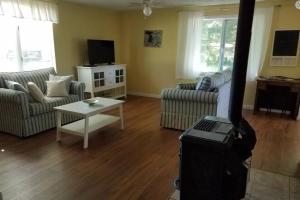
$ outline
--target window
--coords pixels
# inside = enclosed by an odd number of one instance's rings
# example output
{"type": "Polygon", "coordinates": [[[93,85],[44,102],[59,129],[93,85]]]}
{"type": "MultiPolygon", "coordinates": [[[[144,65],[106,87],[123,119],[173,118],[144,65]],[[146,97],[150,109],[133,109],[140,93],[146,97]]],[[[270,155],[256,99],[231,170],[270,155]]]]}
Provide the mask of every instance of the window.
{"type": "Polygon", "coordinates": [[[22,20],[12,19],[4,17],[0,17],[0,27],[2,27],[0,33],[0,72],[8,72],[25,71],[46,68],[51,67],[55,67],[55,58],[54,49],[53,32],[52,23],[48,22],[44,22],[27,20],[22,20]]]}
{"type": "Polygon", "coordinates": [[[234,54],[235,48],[236,35],[237,27],[237,19],[203,19],[203,25],[201,39],[201,58],[202,68],[205,71],[220,71],[229,68],[233,67],[234,54]]]}

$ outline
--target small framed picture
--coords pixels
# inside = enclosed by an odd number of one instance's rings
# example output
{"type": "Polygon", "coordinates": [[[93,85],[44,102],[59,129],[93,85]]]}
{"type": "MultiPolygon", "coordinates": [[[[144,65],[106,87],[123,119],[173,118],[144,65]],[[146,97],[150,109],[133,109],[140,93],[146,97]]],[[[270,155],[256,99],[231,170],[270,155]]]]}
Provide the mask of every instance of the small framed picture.
{"type": "Polygon", "coordinates": [[[160,48],[162,44],[162,30],[145,30],[144,33],[144,47],[160,48]]]}

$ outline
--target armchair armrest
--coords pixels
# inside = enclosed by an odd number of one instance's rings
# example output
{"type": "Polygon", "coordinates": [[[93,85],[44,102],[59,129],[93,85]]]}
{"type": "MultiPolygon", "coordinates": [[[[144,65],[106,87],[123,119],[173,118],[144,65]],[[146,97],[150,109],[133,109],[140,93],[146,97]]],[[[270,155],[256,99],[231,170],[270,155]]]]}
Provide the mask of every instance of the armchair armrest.
{"type": "Polygon", "coordinates": [[[177,83],[176,89],[193,90],[197,89],[196,88],[196,84],[198,83],[179,83],[178,85],[177,83]]]}
{"type": "Polygon", "coordinates": [[[218,93],[216,92],[209,92],[196,90],[192,90],[172,89],[163,89],[161,93],[161,99],[164,100],[169,100],[188,101],[201,102],[211,104],[217,103],[218,99],[218,93]]]}
{"type": "Polygon", "coordinates": [[[84,98],[85,84],[81,82],[76,81],[72,81],[70,85],[70,94],[73,94],[78,95],[80,100],[83,100],[84,98]]]}
{"type": "Polygon", "coordinates": [[[25,119],[30,117],[28,99],[28,95],[23,92],[9,89],[1,88],[0,89],[0,111],[3,116],[11,117],[16,118],[21,118],[25,119]]]}

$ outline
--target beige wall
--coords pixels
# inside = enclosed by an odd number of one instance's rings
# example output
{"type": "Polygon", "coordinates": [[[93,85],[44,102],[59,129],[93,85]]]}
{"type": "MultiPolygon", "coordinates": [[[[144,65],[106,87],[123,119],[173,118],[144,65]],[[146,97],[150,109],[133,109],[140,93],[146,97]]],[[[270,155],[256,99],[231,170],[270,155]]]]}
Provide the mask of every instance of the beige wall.
{"type": "Polygon", "coordinates": [[[174,87],[176,83],[175,75],[177,32],[177,12],[174,10],[170,10],[164,9],[155,11],[151,17],[147,18],[144,17],[141,11],[131,11],[122,13],[121,28],[122,33],[121,44],[121,62],[126,63],[127,65],[127,70],[128,90],[134,92],[160,95],[161,89],[165,87],[174,87]],[[144,48],[144,30],[163,30],[162,47],[160,48],[144,48]]]}
{"type": "Polygon", "coordinates": [[[79,65],[84,63],[86,52],[86,39],[104,39],[115,40],[116,52],[116,61],[120,63],[120,38],[121,34],[120,25],[120,13],[116,11],[112,11],[95,7],[85,6],[79,4],[67,3],[61,1],[59,4],[59,9],[60,23],[54,25],[54,35],[57,70],[60,74],[76,74],[75,66],[79,65]]]}
{"type": "Polygon", "coordinates": [[[274,30],[279,29],[299,29],[300,31],[300,11],[295,8],[293,4],[289,5],[287,5],[280,7],[276,7],[274,11],[272,28],[272,32],[271,34],[267,53],[262,72],[262,75],[271,76],[275,75],[279,75],[291,77],[296,78],[300,78],[300,60],[298,57],[298,65],[295,67],[271,67],[269,64],[270,56],[272,52],[272,45],[274,37],[274,30]]]}

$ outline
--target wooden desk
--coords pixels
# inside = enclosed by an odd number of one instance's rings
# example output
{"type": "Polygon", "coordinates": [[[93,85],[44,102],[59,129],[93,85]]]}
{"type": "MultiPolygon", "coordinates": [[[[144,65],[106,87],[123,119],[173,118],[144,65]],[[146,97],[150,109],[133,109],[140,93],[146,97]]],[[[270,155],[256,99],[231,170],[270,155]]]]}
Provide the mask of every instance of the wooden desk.
{"type": "Polygon", "coordinates": [[[299,105],[300,97],[300,80],[282,79],[269,79],[257,78],[257,84],[255,101],[254,110],[254,114],[260,110],[260,108],[265,108],[270,111],[273,109],[278,109],[284,111],[290,111],[293,118],[296,119],[298,114],[299,105]]]}

